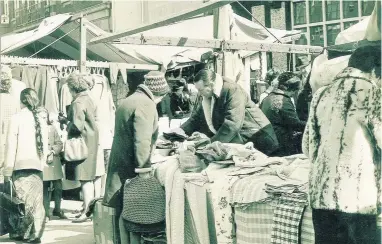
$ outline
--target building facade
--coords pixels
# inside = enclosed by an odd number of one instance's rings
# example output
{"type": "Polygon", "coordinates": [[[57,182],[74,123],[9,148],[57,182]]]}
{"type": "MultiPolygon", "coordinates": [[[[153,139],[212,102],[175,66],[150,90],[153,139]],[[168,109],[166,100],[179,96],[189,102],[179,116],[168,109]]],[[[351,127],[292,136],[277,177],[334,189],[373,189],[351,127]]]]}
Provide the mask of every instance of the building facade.
{"type": "Polygon", "coordinates": [[[111,16],[110,11],[110,7],[111,5],[109,1],[100,0],[96,1],[86,1],[64,0],[0,0],[1,11],[2,19],[5,19],[8,24],[8,32],[21,32],[35,28],[39,25],[42,19],[61,13],[76,13],[83,12],[86,17],[101,28],[107,31],[111,31],[112,27],[109,20],[111,16]]]}
{"type": "MultiPolygon", "coordinates": [[[[285,1],[281,2],[271,1],[266,2],[259,6],[253,6],[252,11],[257,20],[261,22],[267,27],[291,30],[301,30],[304,34],[299,40],[295,41],[295,44],[305,45],[322,46],[324,47],[334,45],[336,37],[340,32],[359,22],[361,20],[372,13],[375,5],[375,0],[295,0],[291,1],[285,1]]],[[[288,57],[289,55],[272,53],[274,54],[268,54],[268,67],[276,67],[284,70],[289,69],[293,69],[299,63],[298,60],[305,56],[309,59],[312,57],[305,55],[293,55],[293,58],[288,57]]]]}

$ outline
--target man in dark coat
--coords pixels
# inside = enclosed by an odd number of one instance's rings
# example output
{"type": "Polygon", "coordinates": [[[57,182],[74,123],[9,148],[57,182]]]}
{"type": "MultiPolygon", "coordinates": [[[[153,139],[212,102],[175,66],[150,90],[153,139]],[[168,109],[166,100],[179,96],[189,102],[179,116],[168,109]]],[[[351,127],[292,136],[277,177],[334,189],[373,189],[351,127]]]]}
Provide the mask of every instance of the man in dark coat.
{"type": "Polygon", "coordinates": [[[278,145],[277,139],[274,131],[269,121],[259,108],[253,103],[248,95],[241,86],[227,78],[224,78],[210,70],[201,70],[195,77],[195,86],[203,98],[197,109],[193,112],[191,116],[181,127],[184,132],[189,135],[196,131],[201,132],[210,137],[211,142],[218,141],[225,143],[235,143],[244,144],[248,142],[253,142],[256,149],[261,151],[266,154],[270,154],[277,149],[278,145]]]}
{"type": "Polygon", "coordinates": [[[306,123],[306,122],[300,120],[297,114],[293,99],[293,95],[299,90],[300,84],[300,80],[296,75],[291,72],[284,72],[278,77],[279,83],[278,88],[273,90],[263,101],[260,106],[261,109],[272,124],[279,142],[279,149],[272,155],[277,156],[284,156],[301,153],[302,131],[303,133],[306,123]]]}
{"type": "Polygon", "coordinates": [[[131,95],[122,101],[116,112],[115,131],[111,153],[106,183],[104,199],[104,204],[113,207],[120,207],[122,195],[120,191],[126,180],[133,178],[138,175],[135,171],[136,168],[151,168],[150,157],[158,135],[158,114],[156,109],[156,105],[169,92],[169,87],[164,77],[164,73],[153,71],[146,75],[144,84],[138,86],[137,90],[131,95]]]}

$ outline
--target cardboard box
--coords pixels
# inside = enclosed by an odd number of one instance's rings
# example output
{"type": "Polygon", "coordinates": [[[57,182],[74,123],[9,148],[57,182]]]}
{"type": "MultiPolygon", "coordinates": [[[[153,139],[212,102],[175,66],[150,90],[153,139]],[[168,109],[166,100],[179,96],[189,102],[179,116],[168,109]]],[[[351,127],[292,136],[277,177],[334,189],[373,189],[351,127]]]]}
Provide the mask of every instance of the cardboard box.
{"type": "Polygon", "coordinates": [[[118,225],[119,217],[120,216],[116,216],[115,209],[102,205],[102,199],[95,203],[95,206],[93,214],[93,225],[95,240],[95,244],[120,244],[119,223],[118,225]]]}

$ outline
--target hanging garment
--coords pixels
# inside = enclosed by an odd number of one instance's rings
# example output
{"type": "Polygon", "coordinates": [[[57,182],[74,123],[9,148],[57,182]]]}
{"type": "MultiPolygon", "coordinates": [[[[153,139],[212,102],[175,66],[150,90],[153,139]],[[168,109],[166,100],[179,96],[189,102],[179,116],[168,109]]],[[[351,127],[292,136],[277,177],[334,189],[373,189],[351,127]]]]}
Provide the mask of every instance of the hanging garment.
{"type": "Polygon", "coordinates": [[[43,101],[43,104],[45,108],[50,112],[48,113],[53,113],[58,114],[59,110],[59,101],[57,89],[58,82],[58,78],[56,73],[55,73],[53,69],[48,69],[47,74],[47,80],[45,96],[45,101],[43,101]]]}
{"type": "Polygon", "coordinates": [[[59,105],[60,112],[62,112],[65,117],[67,117],[68,109],[73,99],[73,98],[69,90],[69,88],[67,84],[63,84],[61,89],[60,92],[60,107],[59,105]]]}
{"type": "Polygon", "coordinates": [[[22,81],[22,75],[23,67],[19,65],[12,67],[12,78],[20,81],[21,79],[22,81]]]}
{"type": "Polygon", "coordinates": [[[26,85],[22,82],[18,80],[14,79],[12,79],[12,85],[10,89],[10,93],[16,100],[15,99],[15,104],[19,105],[19,108],[21,108],[20,105],[21,107],[20,99],[20,95],[21,91],[25,89],[26,87],[26,85]]]}
{"type": "Polygon", "coordinates": [[[90,92],[90,95],[94,102],[97,108],[96,114],[98,127],[99,127],[101,148],[104,149],[111,149],[114,134],[115,112],[115,108],[112,94],[110,85],[107,78],[104,76],[96,74],[93,74],[92,77],[94,81],[94,86],[90,92]]]}
{"type": "Polygon", "coordinates": [[[36,77],[34,83],[34,88],[38,95],[41,104],[45,105],[46,101],[46,95],[48,79],[48,67],[42,66],[40,67],[38,67],[36,77]]]}
{"type": "Polygon", "coordinates": [[[34,89],[34,85],[37,74],[37,67],[24,66],[22,70],[22,82],[24,82],[27,88],[31,88],[34,89]]]}
{"type": "Polygon", "coordinates": [[[109,71],[110,75],[110,80],[111,84],[116,84],[116,83],[118,76],[119,69],[118,65],[114,63],[110,63],[110,67],[109,71]]]}
{"type": "MultiPolygon", "coordinates": [[[[8,133],[9,122],[12,116],[18,112],[19,112],[20,108],[19,103],[20,105],[19,99],[16,99],[16,97],[8,93],[0,93],[0,165],[2,164],[4,160],[5,150],[7,131],[8,133]]],[[[0,168],[2,168],[1,165],[0,168]]]]}

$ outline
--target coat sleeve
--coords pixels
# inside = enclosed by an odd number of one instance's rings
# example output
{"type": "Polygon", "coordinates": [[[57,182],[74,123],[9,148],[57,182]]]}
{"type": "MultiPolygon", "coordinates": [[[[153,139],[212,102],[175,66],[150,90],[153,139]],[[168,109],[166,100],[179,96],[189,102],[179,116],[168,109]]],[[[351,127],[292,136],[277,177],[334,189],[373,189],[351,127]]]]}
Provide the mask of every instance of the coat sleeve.
{"type": "Polygon", "coordinates": [[[60,155],[58,154],[62,151],[63,147],[63,144],[59,135],[56,128],[53,128],[54,134],[54,145],[49,149],[54,151],[54,155],[60,155]]]}
{"type": "Polygon", "coordinates": [[[285,98],[284,97],[283,102],[282,109],[280,110],[280,114],[283,120],[284,125],[289,126],[287,127],[291,128],[296,131],[304,131],[306,123],[306,122],[300,120],[292,102],[291,99],[285,98]]]}
{"type": "Polygon", "coordinates": [[[228,90],[227,94],[227,98],[224,111],[224,122],[217,131],[217,133],[211,138],[211,142],[218,141],[225,143],[231,142],[234,137],[238,134],[244,122],[245,116],[246,97],[240,89],[237,88],[228,90]]]}
{"type": "Polygon", "coordinates": [[[193,112],[188,120],[182,125],[181,124],[181,129],[183,129],[187,135],[191,135],[192,133],[200,130],[200,128],[199,126],[204,118],[204,114],[203,110],[202,105],[203,104],[199,103],[193,112]]]}
{"type": "Polygon", "coordinates": [[[81,103],[75,102],[71,104],[71,115],[70,122],[68,126],[68,135],[73,135],[80,134],[83,132],[85,125],[85,110],[84,106],[81,103]]]}
{"type": "Polygon", "coordinates": [[[19,119],[17,115],[14,115],[11,119],[9,125],[7,135],[6,145],[5,152],[4,171],[3,172],[4,176],[12,176],[13,170],[15,164],[17,151],[18,135],[18,133],[19,119]]]}
{"type": "Polygon", "coordinates": [[[134,149],[136,160],[136,168],[150,168],[150,159],[152,146],[151,144],[153,136],[154,130],[153,126],[154,117],[153,112],[149,109],[140,107],[135,111],[134,116],[133,124],[134,132],[134,149]]]}

